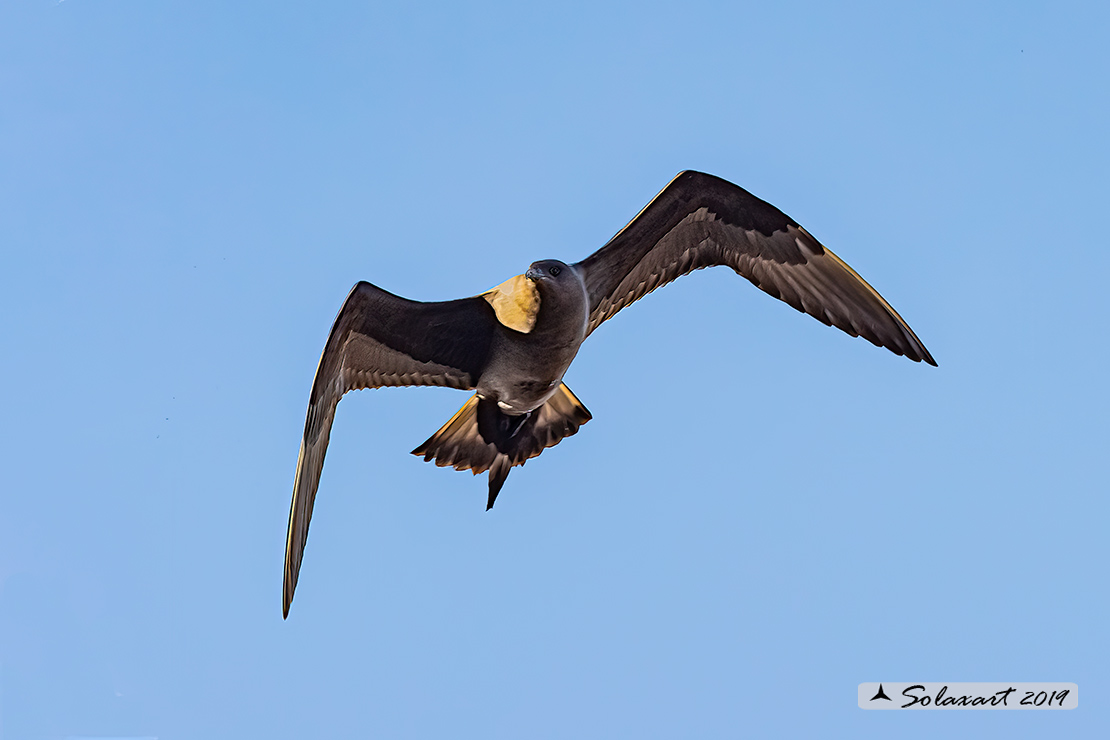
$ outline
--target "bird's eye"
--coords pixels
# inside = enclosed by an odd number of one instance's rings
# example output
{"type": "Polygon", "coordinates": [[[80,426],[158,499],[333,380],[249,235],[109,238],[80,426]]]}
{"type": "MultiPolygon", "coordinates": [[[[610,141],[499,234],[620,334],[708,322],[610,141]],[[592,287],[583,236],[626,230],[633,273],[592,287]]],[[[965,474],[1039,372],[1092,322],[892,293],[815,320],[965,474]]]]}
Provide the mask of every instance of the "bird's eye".
{"type": "Polygon", "coordinates": [[[558,276],[561,272],[561,268],[557,266],[553,266],[549,268],[549,273],[554,277],[558,276]]]}

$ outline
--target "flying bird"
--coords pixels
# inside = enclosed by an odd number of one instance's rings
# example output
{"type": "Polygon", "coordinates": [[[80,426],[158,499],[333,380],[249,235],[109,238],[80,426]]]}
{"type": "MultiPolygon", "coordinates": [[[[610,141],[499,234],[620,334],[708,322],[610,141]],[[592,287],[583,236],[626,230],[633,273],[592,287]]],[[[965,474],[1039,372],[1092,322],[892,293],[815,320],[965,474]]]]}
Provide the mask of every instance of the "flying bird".
{"type": "Polygon", "coordinates": [[[911,359],[937,365],[925,347],[892,306],[848,265],[777,208],[724,179],[687,170],[677,175],[636,217],[595,253],[573,265],[556,260],[535,261],[527,271],[478,296],[443,302],[417,302],[396,296],[367,282],[358,282],[347,297],[327,339],[312,387],[294,485],[288,529],[284,576],[283,614],[288,617],[337,403],[347,391],[388,386],[444,386],[475,392],[459,411],[412,453],[441,466],[489,473],[487,509],[492,507],[511,469],[576,432],[592,415],[561,380],[585,339],[603,322],[652,291],[696,269],[726,265],[764,291],[825,323],[911,359]]]}

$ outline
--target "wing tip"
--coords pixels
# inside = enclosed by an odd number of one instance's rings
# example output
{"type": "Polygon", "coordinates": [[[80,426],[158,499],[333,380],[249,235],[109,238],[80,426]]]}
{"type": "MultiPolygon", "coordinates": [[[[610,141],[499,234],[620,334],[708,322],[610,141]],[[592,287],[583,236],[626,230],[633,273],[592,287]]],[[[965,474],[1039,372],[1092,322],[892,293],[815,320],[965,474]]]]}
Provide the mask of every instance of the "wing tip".
{"type": "Polygon", "coordinates": [[[874,345],[887,349],[916,363],[922,362],[937,368],[938,364],[927,349],[907,326],[903,326],[907,333],[906,339],[910,342],[906,346],[899,343],[887,342],[877,339],[869,339],[874,345]]]}
{"type": "Polygon", "coordinates": [[[288,618],[296,586],[297,579],[297,575],[291,573],[290,564],[289,560],[287,559],[283,583],[282,612],[284,621],[288,618]]]}
{"type": "Polygon", "coordinates": [[[937,368],[938,364],[926,347],[916,334],[902,318],[887,304],[892,317],[902,331],[904,338],[909,343],[905,355],[916,362],[923,362],[937,368]]]}
{"type": "Polygon", "coordinates": [[[923,362],[934,367],[938,367],[938,364],[931,354],[918,339],[909,346],[905,351],[898,349],[894,349],[887,345],[881,345],[893,350],[898,354],[906,357],[916,363],[923,362]]]}

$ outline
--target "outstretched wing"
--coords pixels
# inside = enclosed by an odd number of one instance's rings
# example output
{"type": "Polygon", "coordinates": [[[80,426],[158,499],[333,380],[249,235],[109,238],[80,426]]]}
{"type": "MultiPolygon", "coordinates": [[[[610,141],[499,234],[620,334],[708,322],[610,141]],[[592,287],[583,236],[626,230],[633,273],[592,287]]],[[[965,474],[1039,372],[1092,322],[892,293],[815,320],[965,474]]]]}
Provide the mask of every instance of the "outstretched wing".
{"type": "Polygon", "coordinates": [[[850,267],[781,211],[726,180],[699,172],[685,171],[676,176],[631,222],[598,251],[575,265],[585,281],[590,301],[589,331],[648,293],[693,270],[725,264],[764,291],[825,323],[916,361],[937,365],[917,336],[890,305],[850,267]]]}
{"type": "Polygon", "coordinates": [[[296,585],[315,498],[337,403],[347,391],[375,387],[423,385],[473,389],[485,367],[496,323],[493,306],[482,296],[446,302],[424,303],[403,299],[363,281],[352,289],[336,319],[324,349],[313,384],[296,473],[288,528],[284,575],[283,614],[287,616],[296,585]]]}

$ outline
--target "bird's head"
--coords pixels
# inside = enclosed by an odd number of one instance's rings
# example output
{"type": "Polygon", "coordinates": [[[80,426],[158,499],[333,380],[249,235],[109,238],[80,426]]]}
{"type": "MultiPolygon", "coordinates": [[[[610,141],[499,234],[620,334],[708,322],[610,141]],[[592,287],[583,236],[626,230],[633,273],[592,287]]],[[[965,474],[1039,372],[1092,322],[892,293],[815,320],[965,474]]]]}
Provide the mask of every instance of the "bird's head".
{"type": "Polygon", "coordinates": [[[543,260],[532,263],[526,272],[525,277],[537,282],[553,282],[558,284],[572,278],[573,268],[558,260],[543,260]]]}
{"type": "Polygon", "coordinates": [[[542,311],[549,315],[559,316],[562,322],[576,324],[580,321],[585,324],[589,308],[589,299],[586,286],[582,275],[576,267],[557,260],[541,260],[533,263],[523,276],[535,286],[543,307],[542,311]]]}

